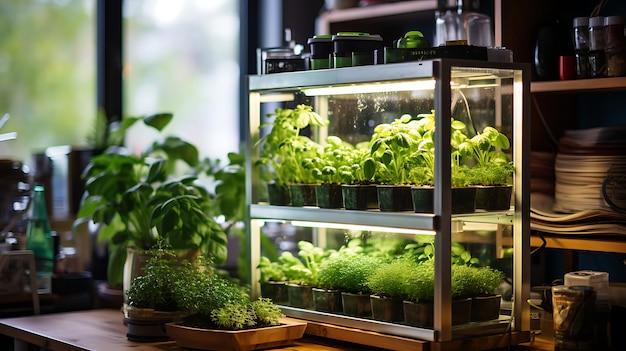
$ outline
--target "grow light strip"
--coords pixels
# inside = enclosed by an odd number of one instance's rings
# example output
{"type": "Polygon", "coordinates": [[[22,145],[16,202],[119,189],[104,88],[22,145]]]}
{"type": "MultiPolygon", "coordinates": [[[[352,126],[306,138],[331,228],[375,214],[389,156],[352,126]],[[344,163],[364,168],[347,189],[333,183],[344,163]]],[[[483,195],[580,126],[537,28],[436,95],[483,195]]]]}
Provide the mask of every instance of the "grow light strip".
{"type": "Polygon", "coordinates": [[[391,233],[406,234],[414,234],[435,235],[436,232],[427,230],[423,230],[403,228],[383,227],[360,225],[347,224],[329,223],[322,222],[304,221],[291,221],[292,226],[305,227],[321,228],[340,229],[360,231],[371,231],[391,233]]]}
{"type": "Polygon", "coordinates": [[[308,96],[344,95],[347,94],[373,93],[386,92],[407,91],[422,90],[433,90],[435,86],[435,80],[420,80],[418,81],[399,82],[387,83],[366,84],[352,85],[331,86],[325,87],[302,89],[303,93],[308,96]]]}

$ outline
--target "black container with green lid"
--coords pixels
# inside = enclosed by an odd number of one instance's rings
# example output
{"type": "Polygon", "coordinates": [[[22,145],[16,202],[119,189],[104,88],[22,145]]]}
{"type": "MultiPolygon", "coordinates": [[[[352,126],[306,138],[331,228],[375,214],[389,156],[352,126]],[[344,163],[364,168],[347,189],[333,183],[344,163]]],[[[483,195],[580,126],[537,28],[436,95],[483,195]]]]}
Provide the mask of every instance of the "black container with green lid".
{"type": "Polygon", "coordinates": [[[333,51],[332,35],[317,35],[307,40],[307,44],[309,44],[311,53],[310,58],[310,69],[314,70],[317,69],[325,69],[332,68],[331,60],[333,51]]]}
{"type": "Polygon", "coordinates": [[[354,66],[358,65],[373,64],[374,60],[375,51],[383,48],[383,38],[379,35],[360,32],[340,32],[332,36],[333,48],[333,56],[334,60],[333,64],[335,68],[354,66]]]}

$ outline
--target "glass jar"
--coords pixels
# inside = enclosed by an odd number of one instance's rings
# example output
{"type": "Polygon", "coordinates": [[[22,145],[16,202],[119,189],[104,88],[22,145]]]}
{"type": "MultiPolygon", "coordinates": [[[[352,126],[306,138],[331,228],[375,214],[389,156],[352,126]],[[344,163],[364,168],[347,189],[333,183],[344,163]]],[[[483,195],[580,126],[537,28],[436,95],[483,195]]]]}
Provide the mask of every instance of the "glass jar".
{"type": "Polygon", "coordinates": [[[605,19],[606,36],[605,49],[605,54],[607,66],[607,76],[612,77],[622,76],[626,75],[626,64],[625,60],[626,56],[626,44],[624,34],[624,16],[607,16],[605,19]]]}
{"type": "Polygon", "coordinates": [[[576,17],[573,21],[573,32],[574,52],[576,64],[576,77],[579,79],[590,78],[589,65],[589,17],[576,17]]]}
{"type": "Polygon", "coordinates": [[[597,16],[589,18],[589,58],[590,76],[593,78],[602,77],[606,77],[606,68],[605,45],[605,33],[604,16],[597,16]]]}

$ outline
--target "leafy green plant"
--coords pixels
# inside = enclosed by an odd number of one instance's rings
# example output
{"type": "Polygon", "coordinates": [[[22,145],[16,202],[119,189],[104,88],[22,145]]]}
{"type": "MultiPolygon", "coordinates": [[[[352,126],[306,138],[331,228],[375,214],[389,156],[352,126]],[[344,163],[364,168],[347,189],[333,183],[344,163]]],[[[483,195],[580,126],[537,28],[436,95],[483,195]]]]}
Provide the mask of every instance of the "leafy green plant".
{"type": "Polygon", "coordinates": [[[483,185],[502,185],[511,184],[514,167],[507,155],[503,150],[507,150],[511,147],[508,137],[491,126],[486,126],[482,132],[470,138],[467,137],[458,143],[458,153],[464,157],[470,157],[474,164],[467,172],[467,176],[470,180],[472,184],[483,185]]]}
{"type": "Polygon", "coordinates": [[[399,258],[382,265],[372,272],[369,276],[366,282],[366,286],[370,289],[373,294],[386,297],[403,299],[407,298],[407,292],[406,283],[409,273],[416,269],[419,264],[407,258],[399,258]]]}
{"type": "Polygon", "coordinates": [[[326,140],[326,144],[323,148],[320,154],[313,158],[308,158],[303,161],[303,167],[311,172],[312,176],[319,182],[323,184],[339,184],[343,182],[344,178],[344,173],[342,173],[342,167],[349,167],[350,163],[350,154],[354,147],[348,143],[342,141],[340,137],[330,136],[326,140]]]}
{"type": "Polygon", "coordinates": [[[260,283],[266,283],[272,281],[280,282],[288,280],[286,276],[282,265],[278,262],[272,261],[266,256],[261,256],[259,264],[257,267],[260,272],[260,283]]]}
{"type": "Polygon", "coordinates": [[[494,295],[505,277],[503,272],[486,266],[482,267],[475,267],[464,265],[453,266],[455,275],[455,280],[458,287],[459,295],[463,297],[477,297],[494,295]]]}
{"type": "MultiPolygon", "coordinates": [[[[212,198],[205,187],[200,184],[192,173],[199,161],[197,147],[177,137],[170,136],[161,141],[157,141],[136,156],[120,145],[109,147],[105,152],[92,158],[82,176],[86,179],[85,192],[73,229],[87,222],[98,224],[98,241],[108,242],[110,253],[108,271],[108,281],[110,286],[119,288],[122,284],[123,270],[127,249],[148,250],[161,238],[176,251],[199,251],[218,264],[225,260],[227,239],[224,230],[214,219],[212,198]],[[187,165],[188,175],[176,170],[187,165]]],[[[150,116],[125,118],[110,135],[113,140],[136,122],[140,121],[160,131],[172,120],[172,114],[158,114],[150,116]]]]}
{"type": "Polygon", "coordinates": [[[315,286],[318,284],[318,280],[319,266],[323,260],[328,254],[324,249],[315,246],[311,243],[306,241],[300,241],[298,244],[298,258],[289,252],[284,252],[279,256],[278,261],[288,282],[302,285],[315,286]]]}
{"type": "Polygon", "coordinates": [[[340,166],[339,169],[340,176],[342,183],[349,184],[369,184],[378,182],[376,175],[377,169],[377,162],[371,157],[368,143],[358,143],[353,149],[349,150],[346,156],[345,164],[340,166]]]}
{"type": "Polygon", "coordinates": [[[368,294],[371,292],[365,283],[372,272],[382,265],[384,261],[380,258],[358,253],[351,253],[349,250],[340,250],[333,254],[322,262],[319,268],[319,286],[326,289],[333,290],[338,290],[354,294],[361,293],[368,294]]]}
{"type": "Polygon", "coordinates": [[[261,167],[265,181],[273,180],[280,185],[291,183],[315,183],[315,179],[309,170],[305,169],[302,164],[305,159],[311,159],[317,157],[322,146],[307,137],[300,134],[302,130],[310,126],[323,126],[327,124],[310,106],[300,104],[294,109],[288,109],[278,108],[267,117],[273,118],[273,122],[261,125],[261,128],[271,126],[271,131],[257,141],[255,147],[260,148],[260,156],[255,165],[261,167]]]}

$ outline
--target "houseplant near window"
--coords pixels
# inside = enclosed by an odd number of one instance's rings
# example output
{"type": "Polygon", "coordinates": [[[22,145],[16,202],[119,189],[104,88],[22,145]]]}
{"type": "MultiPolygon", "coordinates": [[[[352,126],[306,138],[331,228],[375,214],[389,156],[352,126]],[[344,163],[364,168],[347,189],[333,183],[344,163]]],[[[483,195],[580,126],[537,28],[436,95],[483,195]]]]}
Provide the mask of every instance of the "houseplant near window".
{"type": "MultiPolygon", "coordinates": [[[[261,128],[271,126],[271,130],[254,145],[260,149],[259,159],[254,165],[261,167],[263,179],[268,182],[268,192],[270,204],[286,205],[284,195],[281,202],[273,199],[281,199],[281,195],[274,197],[275,191],[288,191],[289,184],[310,184],[315,183],[315,179],[308,170],[302,167],[303,159],[316,157],[321,146],[308,137],[301,134],[302,130],[310,126],[322,126],[328,124],[309,106],[300,103],[295,109],[279,108],[267,117],[274,118],[272,122],[261,125],[261,128]]],[[[291,198],[293,206],[301,206],[305,203],[300,195],[295,204],[291,198]]],[[[311,193],[314,199],[314,188],[310,188],[311,193]]],[[[307,205],[312,205],[307,200],[307,205]]]]}
{"type": "MultiPolygon", "coordinates": [[[[111,146],[103,153],[92,158],[83,174],[86,181],[84,196],[73,228],[90,221],[98,225],[98,241],[107,242],[110,253],[107,273],[109,286],[121,288],[125,279],[128,286],[132,275],[124,277],[124,268],[128,249],[147,250],[153,247],[159,237],[176,252],[198,252],[207,256],[217,265],[225,260],[227,252],[227,239],[224,230],[213,218],[211,199],[206,189],[198,183],[195,175],[178,176],[177,167],[186,166],[190,173],[198,163],[198,152],[195,146],[177,137],[171,136],[154,143],[137,156],[121,146],[111,146]]],[[[149,116],[125,118],[111,134],[121,136],[131,126],[140,121],[161,132],[173,118],[172,114],[164,113],[149,116]]]]}

